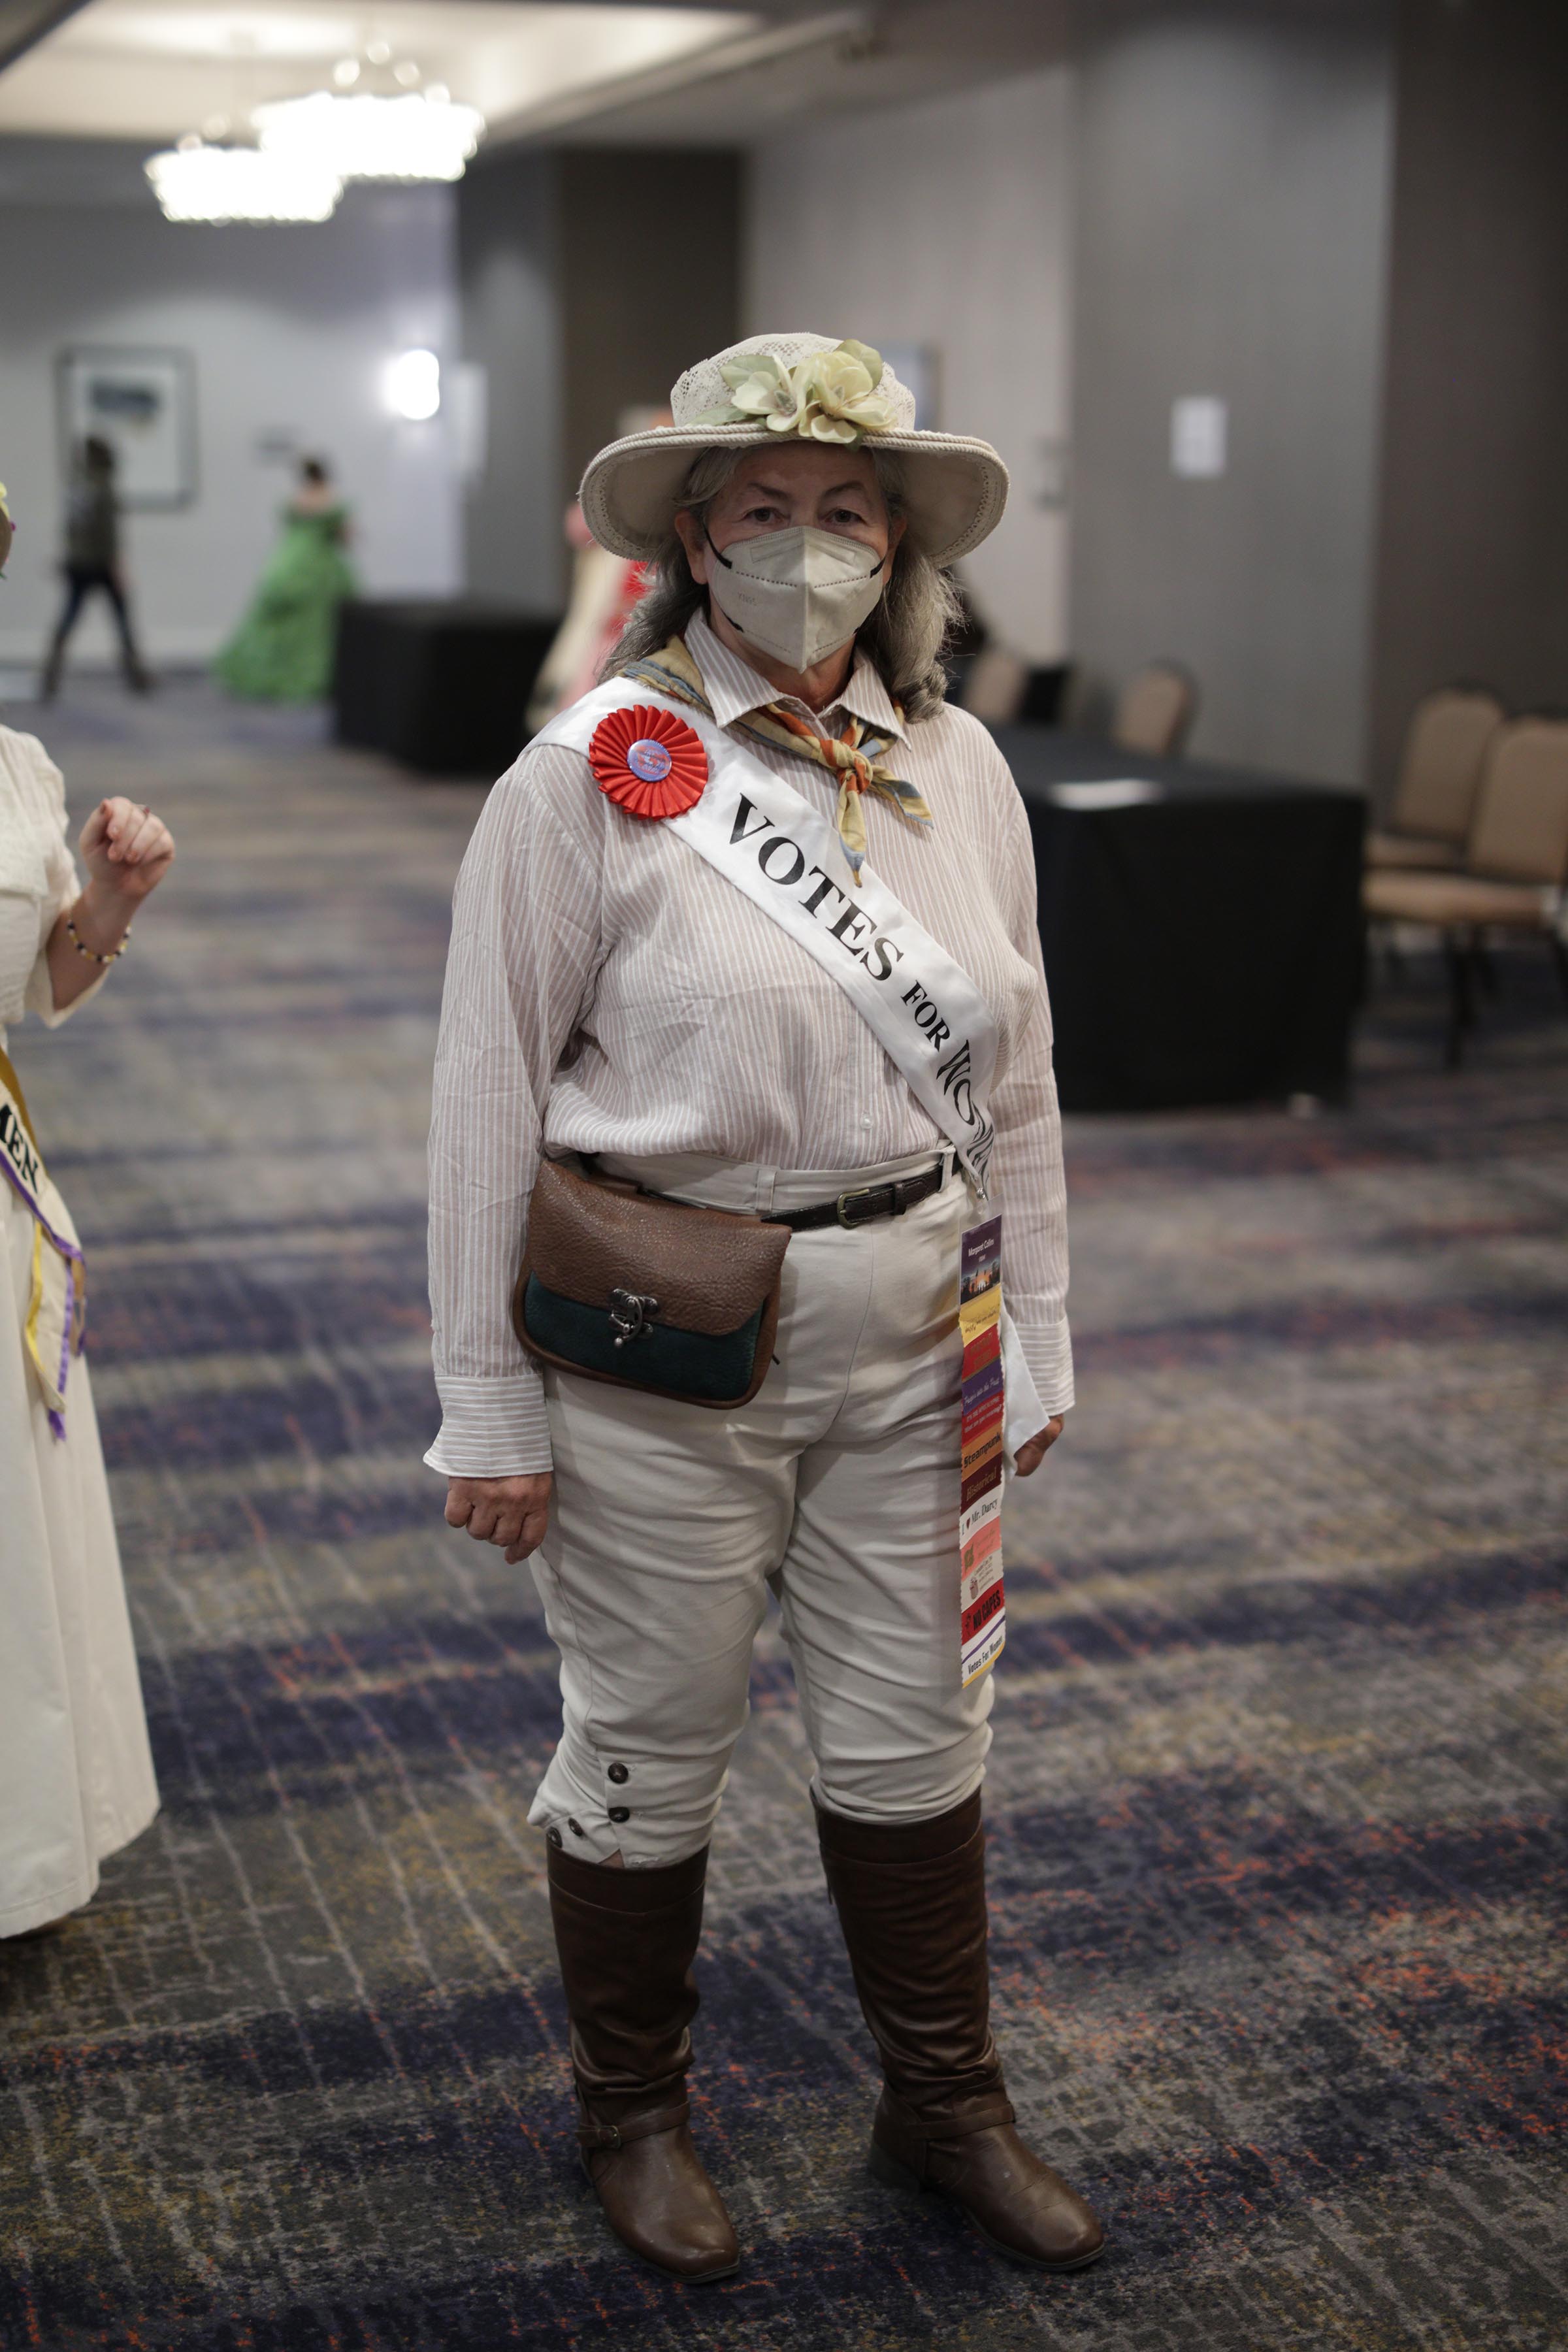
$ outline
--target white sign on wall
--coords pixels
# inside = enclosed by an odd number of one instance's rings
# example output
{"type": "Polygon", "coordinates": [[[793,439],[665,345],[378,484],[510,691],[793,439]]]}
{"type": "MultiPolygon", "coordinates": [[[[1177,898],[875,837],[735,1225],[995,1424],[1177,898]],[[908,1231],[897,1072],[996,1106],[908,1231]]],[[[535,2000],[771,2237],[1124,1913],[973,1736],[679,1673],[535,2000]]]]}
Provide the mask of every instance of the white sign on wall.
{"type": "Polygon", "coordinates": [[[470,360],[460,360],[449,370],[450,397],[458,474],[466,487],[478,482],[485,473],[488,455],[489,382],[486,365],[470,360]]]}
{"type": "Polygon", "coordinates": [[[1228,411],[1226,400],[1213,395],[1179,396],[1173,404],[1171,421],[1171,468],[1176,476],[1187,478],[1213,478],[1223,475],[1226,470],[1228,411]]]}

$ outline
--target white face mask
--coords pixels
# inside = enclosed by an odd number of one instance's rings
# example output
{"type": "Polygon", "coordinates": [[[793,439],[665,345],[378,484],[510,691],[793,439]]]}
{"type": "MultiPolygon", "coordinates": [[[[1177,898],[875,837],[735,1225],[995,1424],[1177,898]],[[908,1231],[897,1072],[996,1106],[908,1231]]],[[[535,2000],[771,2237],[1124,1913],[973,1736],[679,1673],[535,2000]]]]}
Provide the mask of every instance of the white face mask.
{"type": "Polygon", "coordinates": [[[855,541],[811,527],[790,527],[736,542],[721,554],[710,538],[709,587],[721,612],[744,636],[792,669],[805,671],[849,641],[882,596],[888,557],[868,569],[869,551],[855,541]]]}

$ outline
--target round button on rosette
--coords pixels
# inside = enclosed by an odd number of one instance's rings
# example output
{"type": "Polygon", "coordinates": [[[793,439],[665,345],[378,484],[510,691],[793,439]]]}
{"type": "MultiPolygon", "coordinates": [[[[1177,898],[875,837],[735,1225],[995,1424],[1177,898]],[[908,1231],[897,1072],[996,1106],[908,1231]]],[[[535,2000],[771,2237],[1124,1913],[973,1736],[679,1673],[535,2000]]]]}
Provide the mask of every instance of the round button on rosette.
{"type": "Polygon", "coordinates": [[[671,754],[666,746],[655,739],[644,738],[632,744],[626,754],[626,763],[632,773],[646,782],[662,782],[669,773],[673,763],[671,754]]]}
{"type": "Polygon", "coordinates": [[[614,711],[598,725],[591,740],[587,758],[603,793],[630,815],[653,819],[672,817],[697,804],[706,785],[709,772],[706,752],[695,730],[674,712],[648,705],[614,711]]]}

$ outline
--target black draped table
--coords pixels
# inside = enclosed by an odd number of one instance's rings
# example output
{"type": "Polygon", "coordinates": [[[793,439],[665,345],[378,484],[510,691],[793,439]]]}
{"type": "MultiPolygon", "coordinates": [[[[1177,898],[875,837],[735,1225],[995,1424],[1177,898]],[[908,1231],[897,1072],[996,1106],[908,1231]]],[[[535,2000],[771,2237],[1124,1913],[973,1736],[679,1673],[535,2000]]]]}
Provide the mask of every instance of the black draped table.
{"type": "Polygon", "coordinates": [[[559,627],[559,619],[479,599],[408,599],[350,600],[340,611],[333,695],[337,741],[381,751],[422,773],[494,780],[509,767],[528,739],[526,711],[538,672],[559,627]]]}
{"type": "Polygon", "coordinates": [[[1064,1109],[1163,1108],[1313,1096],[1342,1100],[1348,1090],[1351,1024],[1359,991],[1362,942],[1360,889],[1366,803],[1358,792],[1183,761],[1151,759],[1054,729],[1006,725],[992,730],[1019,784],[1033,836],[1044,958],[1052,1001],[1058,1084],[1064,1109]]]}

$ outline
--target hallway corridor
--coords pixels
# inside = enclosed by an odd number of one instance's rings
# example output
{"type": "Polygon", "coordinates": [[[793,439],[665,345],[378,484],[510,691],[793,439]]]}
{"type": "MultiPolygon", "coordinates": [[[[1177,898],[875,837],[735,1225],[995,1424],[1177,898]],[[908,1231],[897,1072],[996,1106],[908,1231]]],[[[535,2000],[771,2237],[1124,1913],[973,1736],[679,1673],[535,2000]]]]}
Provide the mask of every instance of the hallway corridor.
{"type": "Polygon", "coordinates": [[[0,1953],[0,2346],[268,2352],[637,2347],[637,2352],[1546,2352],[1568,2335],[1562,2230],[1568,1895],[1568,1026],[1545,958],[1507,958],[1468,1070],[1441,1074],[1436,982],[1416,966],[1373,1007],[1352,1109],[1308,1120],[1264,1111],[1068,1123],[1079,1402],[1061,1448],[1009,1507],[1009,1623],[988,1792],[998,2030],[1022,2122],[1109,2219],[1110,2254],[1079,2281],[1009,2270],[935,2200],[905,2204],[862,2171],[874,2071],[816,1857],[790,1673],[771,1619],[710,1875],[693,2119],[748,2251],[737,2278],[691,2294],[626,2259],[579,2183],[540,1843],[524,1813],[558,1719],[552,1659],[529,1573],[443,1528],[440,1483],[419,1461],[435,1426],[423,1259],[424,1140],[451,883],[482,796],[328,748],[313,716],[236,712],[188,681],[137,705],[89,679],[51,709],[10,704],[5,723],[40,731],[65,772],[75,828],[104,790],[150,800],[175,828],[179,863],[99,1002],[57,1035],[24,1029],[11,1047],[89,1255],[91,1354],[165,1809],[62,1935],[0,1953]]]}

